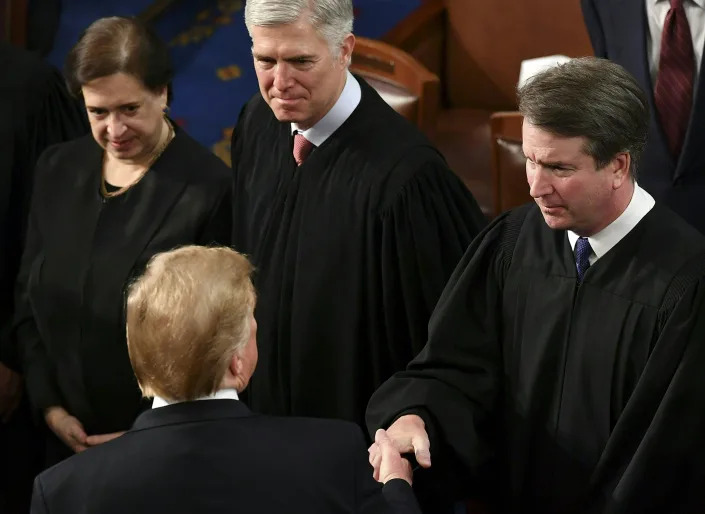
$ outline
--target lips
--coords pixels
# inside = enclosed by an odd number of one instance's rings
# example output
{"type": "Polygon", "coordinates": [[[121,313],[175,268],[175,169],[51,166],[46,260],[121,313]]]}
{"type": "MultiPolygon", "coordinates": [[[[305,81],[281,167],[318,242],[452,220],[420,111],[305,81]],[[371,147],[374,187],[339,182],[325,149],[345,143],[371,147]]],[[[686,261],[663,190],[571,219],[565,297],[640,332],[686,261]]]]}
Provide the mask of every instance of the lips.
{"type": "Polygon", "coordinates": [[[550,214],[555,214],[560,211],[564,209],[564,207],[559,205],[554,205],[550,206],[541,206],[541,208],[545,213],[550,214]]]}
{"type": "Polygon", "coordinates": [[[119,141],[109,141],[109,143],[113,148],[118,149],[122,149],[127,147],[133,140],[132,137],[131,139],[119,141]]]}

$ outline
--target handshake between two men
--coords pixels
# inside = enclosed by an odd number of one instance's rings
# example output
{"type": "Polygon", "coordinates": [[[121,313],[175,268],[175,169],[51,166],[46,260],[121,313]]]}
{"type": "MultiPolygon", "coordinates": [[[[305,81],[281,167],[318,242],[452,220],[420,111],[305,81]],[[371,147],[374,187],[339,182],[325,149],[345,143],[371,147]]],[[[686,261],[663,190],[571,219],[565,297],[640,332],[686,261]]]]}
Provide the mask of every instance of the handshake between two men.
{"type": "Polygon", "coordinates": [[[394,478],[401,478],[411,484],[413,471],[410,462],[402,455],[413,453],[419,466],[426,468],[431,467],[430,444],[423,420],[415,414],[400,416],[387,430],[377,429],[375,436],[375,441],[368,449],[369,461],[373,468],[373,475],[375,480],[384,483],[394,478]]]}

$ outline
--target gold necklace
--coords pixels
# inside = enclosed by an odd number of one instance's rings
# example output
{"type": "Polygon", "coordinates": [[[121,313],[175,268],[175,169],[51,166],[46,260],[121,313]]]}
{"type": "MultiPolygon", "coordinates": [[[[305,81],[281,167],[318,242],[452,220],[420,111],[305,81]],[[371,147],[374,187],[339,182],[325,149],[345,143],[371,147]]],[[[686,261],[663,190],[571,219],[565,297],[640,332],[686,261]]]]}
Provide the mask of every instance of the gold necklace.
{"type": "Polygon", "coordinates": [[[165,117],[168,127],[168,133],[166,139],[154,153],[144,169],[135,181],[127,185],[123,186],[115,191],[108,191],[106,185],[105,174],[104,170],[105,166],[106,152],[103,153],[103,169],[101,173],[101,177],[100,192],[103,198],[110,198],[118,196],[122,194],[141,181],[141,180],[154,163],[162,154],[175,135],[175,130],[169,119],[165,117]]]}

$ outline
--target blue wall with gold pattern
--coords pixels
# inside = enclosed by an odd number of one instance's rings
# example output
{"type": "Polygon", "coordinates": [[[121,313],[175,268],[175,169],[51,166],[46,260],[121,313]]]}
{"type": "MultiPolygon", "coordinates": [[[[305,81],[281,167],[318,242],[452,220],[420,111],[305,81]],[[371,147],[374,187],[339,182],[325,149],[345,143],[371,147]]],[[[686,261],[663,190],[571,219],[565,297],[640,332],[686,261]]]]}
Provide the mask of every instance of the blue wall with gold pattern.
{"type": "MultiPolygon", "coordinates": [[[[231,132],[242,106],[258,89],[250,52],[251,43],[244,24],[244,0],[180,0],[156,22],[156,30],[169,44],[176,71],[171,116],[195,138],[227,161],[229,157],[229,141],[231,132]]],[[[119,2],[97,2],[93,0],[63,0],[60,22],[54,46],[48,60],[61,69],[66,55],[81,33],[90,23],[101,17],[115,15],[128,16],[138,14],[152,2],[145,0],[126,0],[119,2]]],[[[355,12],[355,33],[366,37],[379,38],[420,4],[420,0],[354,0],[355,12]]]]}

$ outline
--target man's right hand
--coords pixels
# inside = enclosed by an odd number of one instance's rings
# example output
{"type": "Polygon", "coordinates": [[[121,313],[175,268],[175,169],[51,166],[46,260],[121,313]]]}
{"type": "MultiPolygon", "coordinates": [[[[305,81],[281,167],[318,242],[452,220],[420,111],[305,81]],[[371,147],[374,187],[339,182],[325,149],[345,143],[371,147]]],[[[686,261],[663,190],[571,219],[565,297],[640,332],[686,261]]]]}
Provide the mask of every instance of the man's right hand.
{"type": "MultiPolygon", "coordinates": [[[[431,467],[430,442],[425,429],[425,422],[417,415],[403,415],[395,421],[386,431],[386,435],[390,438],[393,445],[400,454],[410,453],[414,454],[417,462],[422,468],[427,468],[431,467]]],[[[379,445],[373,444],[369,449],[369,462],[375,469],[375,475],[379,474],[379,466],[382,460],[382,457],[379,445]]]]}
{"type": "MultiPolygon", "coordinates": [[[[385,484],[389,481],[397,478],[405,480],[411,486],[413,482],[413,471],[408,460],[404,458],[398,453],[391,440],[383,429],[378,429],[375,435],[375,442],[371,447],[377,447],[375,453],[380,454],[380,461],[373,463],[373,478],[379,482],[385,484]]],[[[370,453],[373,453],[371,449],[370,453]]]]}
{"type": "Polygon", "coordinates": [[[81,423],[78,419],[72,416],[63,407],[54,406],[45,410],[45,420],[48,426],[64,444],[68,446],[76,453],[84,451],[87,447],[87,436],[81,423]]]}

